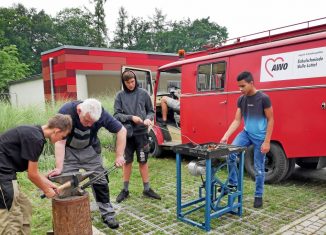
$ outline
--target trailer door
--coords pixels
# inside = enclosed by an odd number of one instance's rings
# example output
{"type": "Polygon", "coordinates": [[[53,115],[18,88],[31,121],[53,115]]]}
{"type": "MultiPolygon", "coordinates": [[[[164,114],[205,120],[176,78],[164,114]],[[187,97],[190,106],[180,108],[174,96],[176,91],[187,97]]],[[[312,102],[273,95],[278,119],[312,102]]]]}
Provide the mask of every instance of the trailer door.
{"type": "Polygon", "coordinates": [[[196,93],[194,94],[185,95],[182,109],[187,110],[192,110],[191,114],[186,118],[189,120],[184,120],[187,125],[183,134],[187,136],[191,136],[191,139],[198,143],[210,141],[219,141],[219,136],[225,132],[227,128],[226,126],[227,120],[226,116],[227,112],[227,95],[225,91],[226,67],[226,60],[221,60],[208,63],[202,63],[197,66],[196,83],[196,93]]]}

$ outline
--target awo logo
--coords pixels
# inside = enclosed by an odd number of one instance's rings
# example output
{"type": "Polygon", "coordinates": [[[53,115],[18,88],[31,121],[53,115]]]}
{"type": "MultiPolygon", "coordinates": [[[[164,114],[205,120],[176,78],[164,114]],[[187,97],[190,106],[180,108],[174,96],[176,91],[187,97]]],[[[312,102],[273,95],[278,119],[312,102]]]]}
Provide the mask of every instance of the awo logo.
{"type": "Polygon", "coordinates": [[[265,69],[269,76],[274,77],[273,75],[276,71],[287,70],[288,66],[288,63],[284,62],[284,61],[283,57],[276,57],[275,59],[273,58],[268,58],[265,63],[265,69]]]}

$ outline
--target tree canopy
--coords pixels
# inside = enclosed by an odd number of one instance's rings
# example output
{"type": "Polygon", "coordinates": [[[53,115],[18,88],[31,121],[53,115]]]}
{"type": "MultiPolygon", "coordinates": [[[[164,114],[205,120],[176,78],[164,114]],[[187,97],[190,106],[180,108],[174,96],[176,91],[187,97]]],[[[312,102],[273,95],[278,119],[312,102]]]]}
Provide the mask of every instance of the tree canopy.
{"type": "MultiPolygon", "coordinates": [[[[226,28],[210,21],[209,17],[191,21],[189,18],[181,21],[168,21],[166,16],[160,9],[155,9],[155,13],[147,19],[140,17],[129,17],[127,11],[122,7],[120,8],[119,15],[115,29],[112,36],[112,41],[108,37],[108,30],[104,21],[105,17],[104,5],[107,0],[92,0],[94,7],[93,12],[88,9],[66,8],[59,12],[56,16],[52,17],[42,10],[38,11],[34,8],[29,9],[20,4],[7,8],[0,8],[0,48],[2,48],[2,58],[7,58],[6,61],[18,61],[17,70],[14,77],[19,75],[24,76],[41,73],[41,65],[40,58],[41,52],[63,45],[68,45],[98,47],[107,47],[118,49],[138,50],[171,53],[175,53],[182,48],[188,51],[193,51],[202,50],[203,45],[210,44],[216,45],[227,39],[228,35],[226,28]]],[[[0,81],[2,85],[8,83],[0,81]]],[[[2,67],[5,61],[1,61],[2,67]]]]}
{"type": "Polygon", "coordinates": [[[18,51],[16,47],[17,46],[12,45],[11,46],[7,46],[1,49],[0,52],[0,92],[8,92],[8,86],[9,82],[15,81],[19,80],[27,75],[29,70],[27,65],[23,63],[20,62],[18,58],[18,51]]]}

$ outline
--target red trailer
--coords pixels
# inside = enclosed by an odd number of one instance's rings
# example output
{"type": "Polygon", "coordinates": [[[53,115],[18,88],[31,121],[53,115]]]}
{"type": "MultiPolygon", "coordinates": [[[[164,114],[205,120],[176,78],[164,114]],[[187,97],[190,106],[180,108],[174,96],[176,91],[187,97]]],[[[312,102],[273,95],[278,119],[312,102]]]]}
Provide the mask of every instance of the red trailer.
{"type": "MultiPolygon", "coordinates": [[[[275,183],[287,178],[292,174],[296,162],[300,167],[313,168],[326,166],[326,42],[326,23],[311,27],[311,22],[306,22],[304,28],[272,35],[269,29],[269,36],[242,42],[242,37],[236,43],[191,54],[180,60],[160,67],[156,76],[154,92],[156,105],[156,124],[150,133],[152,142],[151,147],[151,155],[159,155],[162,149],[169,149],[176,144],[192,142],[197,143],[218,142],[221,138],[234,118],[237,100],[240,95],[236,80],[238,74],[245,70],[253,73],[256,88],[263,91],[269,95],[273,105],[275,122],[271,145],[271,151],[267,154],[266,169],[266,182],[275,183]],[[161,117],[160,100],[163,95],[171,95],[170,90],[174,87],[181,87],[180,114],[170,110],[167,128],[161,125],[161,117]]],[[[253,151],[249,148],[244,165],[249,175],[254,176],[253,163],[253,151]]]]}

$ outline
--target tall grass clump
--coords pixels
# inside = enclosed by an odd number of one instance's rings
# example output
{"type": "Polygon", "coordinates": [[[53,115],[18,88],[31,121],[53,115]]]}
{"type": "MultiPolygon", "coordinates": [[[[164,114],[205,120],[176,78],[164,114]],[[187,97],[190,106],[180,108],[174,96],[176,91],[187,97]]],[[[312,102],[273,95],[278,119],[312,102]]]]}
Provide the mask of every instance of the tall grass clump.
{"type": "MultiPolygon", "coordinates": [[[[21,125],[45,125],[50,117],[56,114],[60,108],[66,101],[57,101],[54,105],[47,103],[43,106],[37,105],[33,105],[21,107],[13,106],[7,102],[0,102],[0,133],[5,131],[11,128],[21,125]]],[[[51,169],[55,166],[54,155],[54,146],[50,143],[47,142],[44,147],[44,150],[42,156],[39,161],[39,166],[42,171],[46,171],[51,169]]],[[[103,148],[108,148],[109,150],[113,150],[115,145],[115,136],[103,128],[99,132],[98,136],[101,142],[103,148]]],[[[112,116],[113,114],[114,97],[105,96],[101,97],[97,97],[101,102],[104,109],[108,111],[112,116]]]]}

